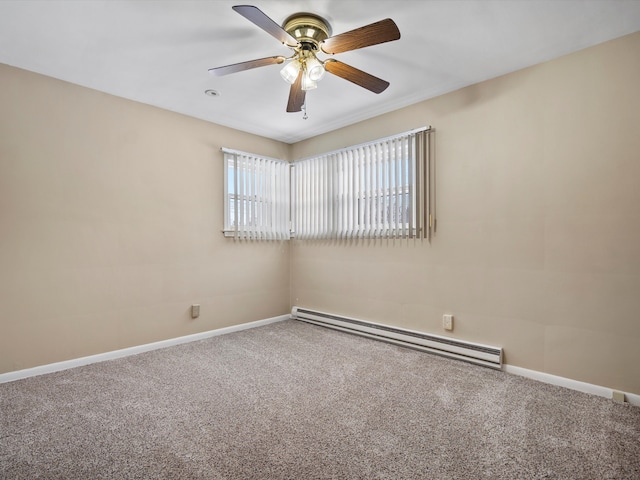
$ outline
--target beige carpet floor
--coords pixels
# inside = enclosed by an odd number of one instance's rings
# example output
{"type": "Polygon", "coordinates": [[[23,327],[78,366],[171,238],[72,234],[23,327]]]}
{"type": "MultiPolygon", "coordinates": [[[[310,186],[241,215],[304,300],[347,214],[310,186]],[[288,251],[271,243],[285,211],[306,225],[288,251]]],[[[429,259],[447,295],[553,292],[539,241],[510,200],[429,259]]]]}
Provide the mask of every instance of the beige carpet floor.
{"type": "Polygon", "coordinates": [[[183,345],[0,385],[0,479],[583,479],[640,479],[640,408],[537,382],[500,372],[296,321],[287,321],[183,345]]]}

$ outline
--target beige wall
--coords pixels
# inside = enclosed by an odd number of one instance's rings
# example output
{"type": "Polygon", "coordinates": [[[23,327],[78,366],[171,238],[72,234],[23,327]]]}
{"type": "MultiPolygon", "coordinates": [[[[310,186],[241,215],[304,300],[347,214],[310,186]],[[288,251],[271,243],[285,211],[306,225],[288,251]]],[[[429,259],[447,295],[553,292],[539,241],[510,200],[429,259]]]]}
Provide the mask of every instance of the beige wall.
{"type": "Polygon", "coordinates": [[[416,241],[292,242],[292,304],[304,306],[442,335],[441,320],[443,313],[455,314],[454,337],[503,346],[509,364],[640,394],[640,132],[640,32],[557,60],[486,82],[294,145],[290,156],[295,159],[427,125],[436,127],[437,233],[431,244],[416,241]]]}
{"type": "Polygon", "coordinates": [[[237,244],[221,235],[223,173],[221,145],[286,159],[288,145],[218,126],[5,66],[0,64],[0,373],[285,314],[289,311],[289,242],[237,244]],[[189,309],[192,303],[201,303],[201,317],[192,321],[189,309]]]}
{"type": "Polygon", "coordinates": [[[557,60],[492,80],[291,146],[171,113],[5,66],[0,66],[0,373],[287,313],[290,303],[439,334],[442,313],[455,314],[455,337],[504,346],[506,363],[640,394],[640,134],[640,34],[635,34],[557,60]],[[437,198],[438,229],[432,243],[399,241],[256,243],[237,244],[222,237],[222,145],[281,158],[299,158],[430,124],[436,128],[437,198]],[[192,321],[188,309],[193,302],[202,304],[202,317],[192,321]]]}

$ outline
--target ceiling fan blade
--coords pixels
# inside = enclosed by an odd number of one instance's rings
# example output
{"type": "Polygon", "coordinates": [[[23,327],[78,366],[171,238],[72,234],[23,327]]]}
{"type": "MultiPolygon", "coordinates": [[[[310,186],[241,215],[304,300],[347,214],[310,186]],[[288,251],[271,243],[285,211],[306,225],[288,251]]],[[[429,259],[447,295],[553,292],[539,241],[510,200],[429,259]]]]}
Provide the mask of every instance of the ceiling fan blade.
{"type": "Polygon", "coordinates": [[[306,92],[302,88],[302,83],[303,73],[301,70],[295,82],[291,86],[290,93],[287,106],[287,112],[300,112],[305,101],[306,92]]]}
{"type": "Polygon", "coordinates": [[[390,19],[386,19],[329,38],[323,41],[320,47],[324,53],[331,54],[341,53],[378,44],[400,39],[400,32],[394,21],[390,19]]]}
{"type": "Polygon", "coordinates": [[[246,70],[274,64],[280,64],[285,61],[285,57],[279,56],[273,56],[234,64],[208,69],[209,73],[217,76],[221,76],[246,70]]]}
{"type": "Polygon", "coordinates": [[[238,5],[232,7],[232,9],[262,29],[287,46],[294,47],[298,45],[298,41],[294,38],[275,22],[258,8],[250,5],[238,5]]]}
{"type": "Polygon", "coordinates": [[[385,90],[390,84],[386,81],[346,64],[336,60],[327,60],[324,65],[325,69],[331,73],[373,92],[378,94],[385,90]]]}

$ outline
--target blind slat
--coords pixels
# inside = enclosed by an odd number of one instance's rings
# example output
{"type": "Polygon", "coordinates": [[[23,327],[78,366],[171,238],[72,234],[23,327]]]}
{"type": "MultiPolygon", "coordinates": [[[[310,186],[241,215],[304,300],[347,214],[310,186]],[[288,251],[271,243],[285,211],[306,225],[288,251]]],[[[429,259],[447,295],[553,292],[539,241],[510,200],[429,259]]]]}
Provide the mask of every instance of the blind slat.
{"type": "Polygon", "coordinates": [[[414,194],[413,179],[414,177],[412,168],[414,164],[414,151],[412,147],[413,143],[412,140],[415,135],[412,135],[407,143],[408,151],[407,175],[408,191],[408,238],[413,238],[414,224],[413,216],[414,214],[414,207],[413,192],[414,194]]]}

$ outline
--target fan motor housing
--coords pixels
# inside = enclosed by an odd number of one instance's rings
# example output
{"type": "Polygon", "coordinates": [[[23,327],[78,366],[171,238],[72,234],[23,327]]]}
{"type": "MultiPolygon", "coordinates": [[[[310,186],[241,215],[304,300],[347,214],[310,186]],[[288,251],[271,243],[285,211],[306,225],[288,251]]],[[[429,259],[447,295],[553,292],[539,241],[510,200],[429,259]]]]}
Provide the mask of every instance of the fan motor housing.
{"type": "Polygon", "coordinates": [[[283,29],[303,45],[310,44],[316,49],[320,43],[331,36],[331,28],[328,22],[322,18],[316,15],[308,13],[296,13],[286,19],[283,25],[283,29]]]}

